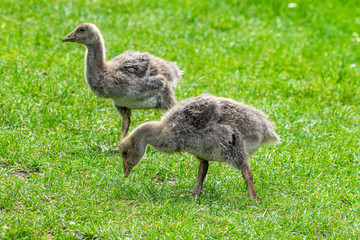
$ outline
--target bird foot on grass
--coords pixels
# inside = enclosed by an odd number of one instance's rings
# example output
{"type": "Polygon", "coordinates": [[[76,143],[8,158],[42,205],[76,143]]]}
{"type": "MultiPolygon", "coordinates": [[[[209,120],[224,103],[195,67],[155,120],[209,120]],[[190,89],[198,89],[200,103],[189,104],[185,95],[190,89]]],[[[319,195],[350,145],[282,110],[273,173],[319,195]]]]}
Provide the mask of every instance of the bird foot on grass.
{"type": "Polygon", "coordinates": [[[197,197],[201,197],[199,196],[203,194],[203,193],[204,192],[200,191],[201,192],[193,190],[191,193],[193,195],[197,197]]]}
{"type": "Polygon", "coordinates": [[[260,200],[260,196],[259,198],[256,194],[255,196],[249,196],[249,199],[253,201],[257,201],[260,200]]]}
{"type": "MultiPolygon", "coordinates": [[[[260,202],[261,198],[256,195],[257,196],[248,196],[247,198],[250,203],[251,203],[251,202],[255,204],[258,203],[259,200],[260,202]]],[[[235,197],[235,199],[244,200],[244,196],[238,195],[235,197]]]]}
{"type": "Polygon", "coordinates": [[[260,202],[261,198],[256,195],[257,196],[248,196],[249,201],[255,203],[255,204],[258,203],[259,200],[260,202]]]}

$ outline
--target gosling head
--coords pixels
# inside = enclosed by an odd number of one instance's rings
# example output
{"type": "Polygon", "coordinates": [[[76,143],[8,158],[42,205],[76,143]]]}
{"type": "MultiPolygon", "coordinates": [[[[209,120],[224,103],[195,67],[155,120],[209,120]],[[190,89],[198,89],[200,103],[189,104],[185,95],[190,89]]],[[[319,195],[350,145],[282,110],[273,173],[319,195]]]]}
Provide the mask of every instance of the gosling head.
{"type": "Polygon", "coordinates": [[[125,177],[126,179],[129,175],[133,167],[139,163],[145,153],[146,149],[146,145],[147,144],[142,141],[135,141],[137,140],[131,138],[131,136],[128,136],[120,142],[119,149],[121,157],[123,160],[123,168],[125,177]]]}
{"type": "Polygon", "coordinates": [[[79,25],[73,31],[65,36],[62,40],[64,42],[76,42],[85,45],[92,45],[100,41],[101,41],[101,36],[100,32],[96,26],[94,24],[90,23],[83,23],[79,25]]]}

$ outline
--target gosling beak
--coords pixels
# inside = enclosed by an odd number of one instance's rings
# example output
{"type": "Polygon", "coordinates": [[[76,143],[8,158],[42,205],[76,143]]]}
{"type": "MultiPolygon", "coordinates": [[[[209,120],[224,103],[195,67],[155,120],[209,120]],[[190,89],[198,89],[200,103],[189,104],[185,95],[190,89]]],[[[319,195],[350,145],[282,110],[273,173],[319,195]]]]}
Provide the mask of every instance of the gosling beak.
{"type": "Polygon", "coordinates": [[[123,161],[123,165],[124,175],[126,179],[129,175],[131,171],[134,166],[133,164],[125,163],[127,162],[123,161]]]}
{"type": "Polygon", "coordinates": [[[61,39],[63,40],[61,41],[66,42],[73,42],[77,39],[73,36],[73,33],[70,33],[61,39]]]}

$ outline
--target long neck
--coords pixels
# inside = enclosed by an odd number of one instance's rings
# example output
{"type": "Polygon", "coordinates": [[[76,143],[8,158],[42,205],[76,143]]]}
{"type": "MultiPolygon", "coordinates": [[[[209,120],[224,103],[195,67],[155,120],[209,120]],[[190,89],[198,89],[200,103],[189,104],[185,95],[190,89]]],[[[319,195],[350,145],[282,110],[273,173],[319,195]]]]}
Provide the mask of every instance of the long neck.
{"type": "Polygon", "coordinates": [[[129,137],[135,140],[135,141],[145,145],[149,144],[155,148],[159,150],[160,150],[167,145],[167,140],[163,133],[163,125],[158,121],[150,121],[152,122],[147,122],[142,124],[138,127],[131,133],[129,137]]]}
{"type": "Polygon", "coordinates": [[[86,56],[86,67],[91,69],[92,68],[103,68],[105,65],[105,49],[103,40],[101,36],[101,34],[98,39],[94,44],[89,45],[85,46],[87,47],[86,56]]]}
{"type": "Polygon", "coordinates": [[[105,69],[105,50],[103,41],[100,34],[99,40],[94,43],[95,44],[87,45],[86,46],[87,49],[85,57],[85,74],[87,82],[91,89],[97,96],[102,97],[108,97],[108,93],[104,84],[103,77],[103,73],[105,69]]]}
{"type": "Polygon", "coordinates": [[[152,122],[147,122],[142,124],[133,131],[130,135],[130,137],[137,140],[138,141],[143,141],[147,144],[153,145],[153,143],[157,141],[157,139],[161,134],[162,129],[162,125],[157,121],[150,121],[152,122]]]}

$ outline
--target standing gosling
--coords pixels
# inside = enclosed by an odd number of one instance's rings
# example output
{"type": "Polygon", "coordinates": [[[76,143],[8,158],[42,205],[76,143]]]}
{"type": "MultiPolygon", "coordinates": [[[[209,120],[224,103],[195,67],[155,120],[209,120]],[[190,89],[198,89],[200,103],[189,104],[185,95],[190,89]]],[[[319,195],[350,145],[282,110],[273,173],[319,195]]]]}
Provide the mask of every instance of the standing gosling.
{"type": "Polygon", "coordinates": [[[242,171],[242,175],[246,183],[250,199],[257,199],[257,195],[254,188],[253,182],[253,178],[250,167],[249,156],[262,144],[275,144],[279,142],[280,138],[275,132],[272,124],[262,112],[254,108],[238,102],[228,99],[204,94],[197,97],[188,99],[178,104],[162,117],[161,121],[154,121],[145,123],[136,128],[132,133],[120,142],[119,150],[123,161],[123,168],[125,177],[127,177],[134,166],[139,163],[145,152],[147,144],[149,144],[159,151],[170,153],[181,152],[188,152],[194,154],[198,159],[200,163],[197,182],[192,192],[196,196],[202,193],[202,185],[208,170],[209,165],[208,161],[214,161],[225,162],[242,171]]]}
{"type": "Polygon", "coordinates": [[[147,53],[143,53],[132,51],[127,51],[109,61],[106,62],[104,42],[101,34],[99,30],[94,24],[88,23],[82,23],[76,27],[74,31],[65,36],[62,40],[65,42],[76,42],[85,45],[87,49],[85,60],[85,76],[88,84],[91,89],[97,96],[105,98],[111,98],[117,111],[122,118],[122,129],[121,138],[124,138],[129,128],[130,123],[131,109],[147,109],[152,108],[165,109],[169,109],[177,102],[174,93],[177,84],[181,78],[181,72],[175,63],[166,61],[147,53]]]}

